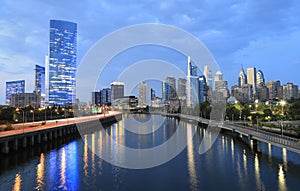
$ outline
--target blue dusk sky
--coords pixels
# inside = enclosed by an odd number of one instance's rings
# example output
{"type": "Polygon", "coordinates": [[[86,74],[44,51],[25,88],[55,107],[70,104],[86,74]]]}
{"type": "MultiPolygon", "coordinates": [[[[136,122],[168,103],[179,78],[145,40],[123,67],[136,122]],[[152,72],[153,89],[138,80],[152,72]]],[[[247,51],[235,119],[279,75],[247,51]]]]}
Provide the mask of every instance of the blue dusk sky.
{"type": "MultiPolygon", "coordinates": [[[[77,61],[78,66],[87,52],[99,39],[112,32],[126,26],[145,23],[158,23],[176,26],[196,36],[209,50],[217,62],[230,86],[237,83],[237,77],[242,65],[246,68],[255,67],[263,71],[267,81],[280,79],[282,83],[292,82],[299,85],[300,81],[299,75],[300,67],[300,1],[292,0],[231,1],[209,0],[205,1],[193,0],[166,0],[162,1],[152,0],[147,1],[133,0],[122,1],[118,0],[92,0],[80,1],[62,0],[58,1],[48,0],[28,0],[24,1],[8,0],[0,0],[0,104],[4,104],[5,96],[5,82],[22,79],[26,80],[26,92],[32,92],[34,87],[34,68],[36,64],[44,66],[48,50],[49,34],[49,23],[51,19],[65,20],[78,23],[78,31],[77,61]]],[[[150,54],[149,53],[131,60],[136,62],[140,59],[157,59],[167,59],[185,70],[186,60],[182,55],[176,55],[159,47],[150,54]],[[171,58],[166,58],[168,54],[171,58]]],[[[99,88],[109,86],[110,82],[115,80],[114,72],[121,72],[122,68],[126,68],[128,61],[121,64],[110,64],[108,75],[99,80],[99,88]]],[[[122,62],[122,55],[114,60],[122,62]]],[[[133,49],[128,55],[135,57],[133,49]]]]}

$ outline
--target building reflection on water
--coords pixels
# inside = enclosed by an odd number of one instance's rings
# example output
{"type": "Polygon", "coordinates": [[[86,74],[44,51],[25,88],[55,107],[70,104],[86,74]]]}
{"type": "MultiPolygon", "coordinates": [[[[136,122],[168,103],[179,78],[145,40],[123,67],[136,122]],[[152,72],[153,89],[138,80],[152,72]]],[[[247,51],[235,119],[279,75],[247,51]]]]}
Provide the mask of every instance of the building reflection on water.
{"type": "MultiPolygon", "coordinates": [[[[111,153],[114,160],[122,161],[125,157],[126,153],[120,151],[116,144],[125,145],[129,143],[133,147],[138,148],[147,146],[148,147],[159,144],[169,138],[176,130],[176,120],[170,119],[169,124],[163,124],[160,130],[150,125],[150,127],[157,132],[150,135],[142,135],[142,136],[125,131],[124,120],[105,129],[83,136],[82,140],[77,140],[64,145],[60,148],[54,149],[48,152],[43,152],[35,157],[30,168],[34,169],[29,176],[27,171],[23,171],[19,169],[11,174],[11,183],[9,189],[14,191],[23,190],[81,190],[82,187],[86,188],[103,189],[91,186],[101,180],[100,186],[104,182],[111,185],[108,190],[119,190],[130,179],[132,184],[140,184],[134,180],[140,177],[136,177],[131,179],[126,177],[135,175],[129,170],[111,165],[99,158],[104,152],[111,153]],[[135,142],[140,141],[141,146],[135,142]],[[32,182],[28,183],[29,178],[32,182]]],[[[221,134],[217,141],[209,151],[202,156],[198,152],[203,136],[210,138],[208,141],[212,139],[211,133],[202,128],[198,128],[194,138],[187,146],[186,150],[177,158],[169,163],[180,161],[171,167],[180,168],[185,177],[180,177],[188,182],[188,189],[193,190],[201,190],[208,182],[202,182],[210,178],[219,177],[223,174],[235,176],[233,182],[239,186],[231,188],[248,189],[252,186],[253,190],[290,190],[291,184],[291,176],[296,176],[292,173],[299,172],[299,167],[296,172],[289,161],[293,153],[289,152],[285,149],[278,148],[270,144],[265,145],[265,153],[257,153],[243,145],[232,137],[225,134],[221,134]],[[277,180],[277,182],[267,182],[271,180],[277,180]]],[[[193,135],[194,124],[184,122],[182,128],[185,128],[181,135],[190,140],[193,135]]],[[[168,175],[168,171],[172,172],[167,163],[163,165],[162,172],[159,167],[154,169],[154,173],[162,173],[165,179],[168,175]]],[[[223,178],[229,181],[234,178],[228,177],[223,178]]],[[[152,169],[147,169],[146,172],[153,173],[152,169]]],[[[156,177],[152,177],[157,182],[161,181],[156,177]]],[[[143,172],[143,170],[133,171],[138,173],[143,172]]],[[[0,190],[2,190],[1,183],[0,181],[0,190]]],[[[136,120],[132,118],[129,120],[136,120]]]]}
{"type": "MultiPolygon", "coordinates": [[[[193,190],[198,190],[198,183],[196,170],[195,165],[194,147],[192,146],[194,145],[193,141],[189,142],[187,142],[187,147],[188,169],[190,180],[190,189],[193,190]]],[[[192,128],[191,124],[186,124],[187,136],[187,141],[191,140],[194,140],[190,138],[193,136],[192,130],[192,128]]]]}

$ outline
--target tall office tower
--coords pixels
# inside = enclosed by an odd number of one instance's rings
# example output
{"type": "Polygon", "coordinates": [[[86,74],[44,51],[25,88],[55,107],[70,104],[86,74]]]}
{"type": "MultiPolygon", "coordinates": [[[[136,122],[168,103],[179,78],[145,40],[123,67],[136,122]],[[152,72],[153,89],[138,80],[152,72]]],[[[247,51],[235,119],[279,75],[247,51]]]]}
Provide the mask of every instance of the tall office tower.
{"type": "Polygon", "coordinates": [[[261,85],[262,83],[264,86],[265,82],[264,75],[262,71],[261,70],[257,70],[259,71],[256,73],[256,82],[257,86],[261,85]]]}
{"type": "Polygon", "coordinates": [[[167,102],[171,100],[176,98],[177,97],[176,88],[176,79],[172,77],[167,77],[162,83],[162,95],[163,101],[167,102]]]}
{"type": "Polygon", "coordinates": [[[76,70],[77,34],[77,24],[71,22],[56,20],[50,20],[50,30],[49,57],[48,62],[49,66],[45,68],[47,69],[47,79],[48,83],[47,86],[48,91],[47,100],[50,105],[66,105],[70,104],[75,103],[76,93],[75,95],[76,77],[75,79],[76,70]]]}
{"type": "Polygon", "coordinates": [[[124,97],[124,82],[113,82],[109,85],[111,85],[111,101],[113,101],[120,98],[124,97]]]}
{"type": "Polygon", "coordinates": [[[40,105],[43,106],[45,105],[45,83],[46,85],[45,78],[45,67],[37,65],[35,67],[35,87],[34,92],[40,96],[40,105]]]}
{"type": "Polygon", "coordinates": [[[187,74],[186,91],[186,95],[187,97],[186,102],[188,107],[194,107],[198,104],[199,100],[199,82],[198,75],[197,77],[193,71],[193,66],[192,66],[190,57],[188,55],[188,69],[187,74]]]}
{"type": "Polygon", "coordinates": [[[269,99],[273,99],[277,97],[277,91],[275,86],[275,82],[274,81],[270,81],[266,83],[266,87],[268,88],[269,95],[269,99]]]}
{"type": "Polygon", "coordinates": [[[220,93],[219,99],[220,98],[227,98],[229,96],[228,93],[228,82],[223,80],[223,74],[219,71],[217,71],[214,77],[215,87],[215,91],[219,93],[220,93]]]}
{"type": "Polygon", "coordinates": [[[101,105],[100,102],[100,92],[92,92],[92,105],[101,105]]]}
{"type": "Polygon", "coordinates": [[[187,80],[184,78],[180,78],[179,77],[178,82],[177,86],[178,84],[177,91],[178,97],[181,99],[185,99],[186,97],[186,86],[187,80]]]}
{"type": "Polygon", "coordinates": [[[199,102],[203,102],[207,101],[207,89],[208,89],[206,84],[206,80],[204,75],[200,76],[199,77],[199,102]]]}
{"type": "Polygon", "coordinates": [[[111,89],[109,88],[105,88],[101,90],[100,91],[100,104],[103,105],[111,105],[111,89]]]}
{"type": "Polygon", "coordinates": [[[12,94],[16,94],[25,93],[25,80],[19,80],[17,81],[12,81],[6,82],[6,104],[9,104],[10,102],[10,97],[12,94]]]}
{"type": "Polygon", "coordinates": [[[254,97],[253,92],[253,86],[250,84],[244,84],[242,87],[243,98],[244,102],[253,101],[254,97]]]}
{"type": "Polygon", "coordinates": [[[150,85],[144,82],[140,83],[139,82],[138,89],[138,105],[141,107],[146,107],[147,105],[150,106],[151,104],[151,90],[150,85]]]}
{"type": "Polygon", "coordinates": [[[175,99],[177,97],[176,86],[176,79],[173,77],[168,77],[167,76],[166,81],[170,86],[171,89],[169,90],[171,90],[170,95],[170,99],[175,99]]]}
{"type": "Polygon", "coordinates": [[[298,99],[298,86],[293,84],[294,83],[288,83],[284,85],[283,86],[283,99],[285,99],[289,100],[293,98],[296,99],[298,99]]]}
{"type": "Polygon", "coordinates": [[[267,101],[269,98],[269,91],[267,87],[264,83],[261,83],[258,87],[258,99],[261,101],[267,101]]]}
{"type": "Polygon", "coordinates": [[[45,94],[45,67],[37,65],[35,67],[35,92],[40,95],[43,94],[45,94]]]}
{"type": "Polygon", "coordinates": [[[206,84],[211,88],[213,88],[213,79],[212,72],[210,66],[206,65],[204,67],[204,71],[203,73],[206,79],[206,84]]]}
{"type": "Polygon", "coordinates": [[[282,95],[283,91],[282,93],[282,88],[280,80],[279,80],[275,81],[275,83],[276,95],[275,93],[276,97],[276,98],[281,99],[282,99],[283,93],[282,95]]]}
{"type": "Polygon", "coordinates": [[[151,100],[155,100],[156,96],[155,90],[151,88],[151,100]]]}
{"type": "Polygon", "coordinates": [[[243,67],[242,67],[240,72],[239,75],[238,82],[238,86],[241,87],[245,84],[247,84],[247,76],[244,71],[243,67]]]}
{"type": "Polygon", "coordinates": [[[252,68],[248,68],[247,71],[247,84],[248,84],[252,85],[253,90],[253,94],[256,94],[257,90],[257,85],[256,72],[256,68],[254,67],[252,68]]]}

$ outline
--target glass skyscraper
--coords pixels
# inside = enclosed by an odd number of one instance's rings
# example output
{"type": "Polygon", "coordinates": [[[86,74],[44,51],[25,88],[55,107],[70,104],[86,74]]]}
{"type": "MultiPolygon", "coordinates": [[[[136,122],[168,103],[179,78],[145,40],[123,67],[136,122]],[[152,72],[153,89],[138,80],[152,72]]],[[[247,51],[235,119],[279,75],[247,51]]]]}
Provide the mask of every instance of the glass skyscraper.
{"type": "Polygon", "coordinates": [[[66,105],[74,103],[76,98],[75,93],[76,80],[75,76],[76,72],[76,67],[77,29],[77,24],[71,22],[56,20],[50,20],[50,34],[49,53],[49,57],[47,61],[48,66],[47,67],[47,100],[50,105],[66,105]]]}
{"type": "Polygon", "coordinates": [[[111,103],[111,89],[109,88],[105,88],[101,90],[100,91],[100,104],[103,105],[110,105],[111,103]]]}
{"type": "Polygon", "coordinates": [[[35,92],[40,95],[43,94],[45,94],[45,67],[37,65],[35,67],[35,92]]]}
{"type": "Polygon", "coordinates": [[[10,102],[10,97],[12,94],[16,94],[25,93],[25,80],[17,80],[19,81],[14,81],[6,82],[6,103],[9,104],[10,102]]]}

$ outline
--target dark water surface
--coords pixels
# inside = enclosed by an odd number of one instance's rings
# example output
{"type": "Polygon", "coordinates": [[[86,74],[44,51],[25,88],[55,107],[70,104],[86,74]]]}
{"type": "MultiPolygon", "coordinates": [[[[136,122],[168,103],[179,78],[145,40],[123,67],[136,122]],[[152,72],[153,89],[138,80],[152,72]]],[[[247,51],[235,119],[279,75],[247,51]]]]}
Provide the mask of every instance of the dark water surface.
{"type": "Polygon", "coordinates": [[[118,142],[134,148],[149,148],[161,144],[170,138],[178,128],[185,128],[185,133],[180,136],[187,136],[193,128],[197,130],[192,142],[177,156],[165,164],[151,168],[139,170],[126,169],[111,165],[97,156],[95,152],[101,153],[105,149],[111,149],[114,153],[114,147],[109,147],[102,142],[106,135],[101,131],[97,131],[79,138],[75,138],[44,145],[18,153],[12,153],[7,156],[1,154],[0,173],[0,191],[13,190],[127,190],[300,190],[300,155],[287,150],[263,143],[258,144],[259,152],[253,151],[250,147],[229,135],[221,133],[210,150],[203,155],[199,155],[199,146],[206,130],[188,122],[183,122],[183,127],[177,127],[178,121],[174,119],[167,119],[153,134],[141,135],[130,132],[125,129],[132,124],[133,120],[142,121],[149,118],[144,115],[136,115],[135,118],[126,118],[104,130],[118,142]]]}

